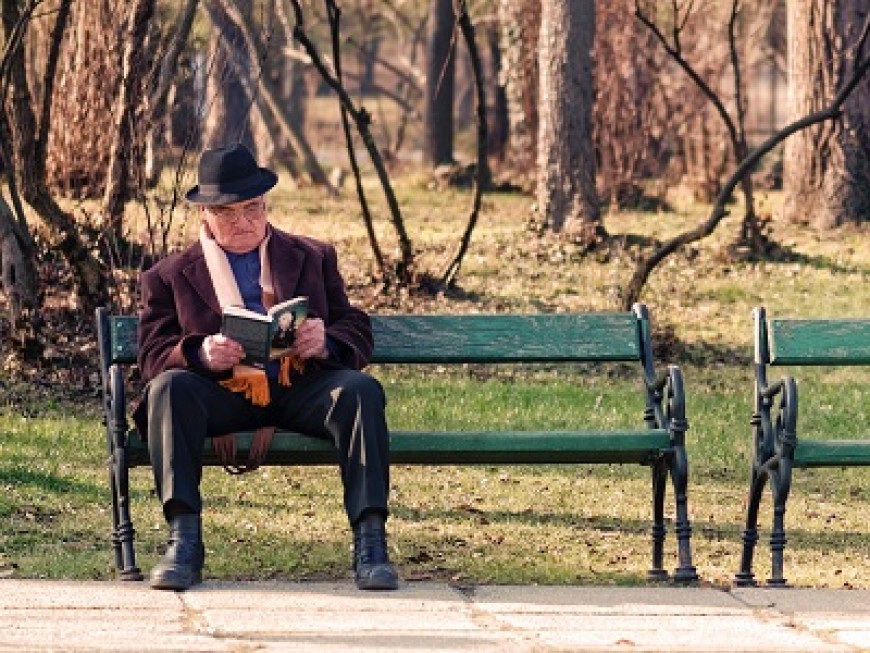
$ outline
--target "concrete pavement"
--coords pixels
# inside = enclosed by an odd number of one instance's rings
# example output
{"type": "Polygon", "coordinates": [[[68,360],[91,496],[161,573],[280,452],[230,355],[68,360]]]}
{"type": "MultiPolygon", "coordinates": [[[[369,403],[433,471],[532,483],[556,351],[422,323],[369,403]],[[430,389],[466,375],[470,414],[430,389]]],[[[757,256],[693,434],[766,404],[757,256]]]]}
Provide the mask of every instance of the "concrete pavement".
{"type": "Polygon", "coordinates": [[[745,589],[681,588],[661,586],[639,587],[452,586],[444,583],[410,582],[391,593],[365,593],[344,582],[207,582],[186,593],[153,591],[141,583],[55,581],[0,579],[0,651],[213,651],[374,652],[507,651],[544,653],[562,651],[870,651],[870,590],[745,589]]]}

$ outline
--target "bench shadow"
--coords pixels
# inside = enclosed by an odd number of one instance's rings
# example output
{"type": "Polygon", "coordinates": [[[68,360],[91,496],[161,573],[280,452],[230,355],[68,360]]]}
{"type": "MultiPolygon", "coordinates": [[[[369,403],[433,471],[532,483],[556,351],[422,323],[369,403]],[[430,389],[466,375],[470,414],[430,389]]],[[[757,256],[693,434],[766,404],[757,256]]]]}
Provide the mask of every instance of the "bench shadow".
{"type": "Polygon", "coordinates": [[[37,471],[18,466],[11,467],[0,467],[0,484],[6,484],[18,486],[30,486],[51,494],[86,493],[93,496],[100,496],[109,492],[106,486],[73,480],[54,474],[37,471]]]}

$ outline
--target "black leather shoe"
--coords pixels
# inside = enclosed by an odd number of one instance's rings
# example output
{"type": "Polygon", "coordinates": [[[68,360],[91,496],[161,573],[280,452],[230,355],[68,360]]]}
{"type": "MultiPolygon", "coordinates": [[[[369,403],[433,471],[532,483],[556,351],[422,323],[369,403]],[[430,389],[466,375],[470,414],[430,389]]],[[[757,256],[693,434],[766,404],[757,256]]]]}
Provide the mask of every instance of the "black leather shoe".
{"type": "Polygon", "coordinates": [[[398,574],[396,569],[389,560],[386,544],[385,518],[377,514],[370,514],[360,519],[353,527],[354,535],[354,569],[357,588],[363,590],[398,590],[398,574]]]}
{"type": "Polygon", "coordinates": [[[150,587],[157,589],[176,590],[188,590],[191,586],[202,582],[202,571],[205,555],[201,529],[201,518],[199,514],[182,514],[172,518],[170,522],[170,531],[169,546],[165,554],[151,572],[150,587]]]}

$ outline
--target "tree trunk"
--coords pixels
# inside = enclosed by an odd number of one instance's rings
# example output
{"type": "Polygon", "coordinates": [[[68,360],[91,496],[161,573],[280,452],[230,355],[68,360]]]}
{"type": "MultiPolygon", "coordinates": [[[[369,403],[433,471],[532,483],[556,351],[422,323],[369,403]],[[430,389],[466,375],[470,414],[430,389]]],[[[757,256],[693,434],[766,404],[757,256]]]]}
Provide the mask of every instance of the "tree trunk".
{"type": "MultiPolygon", "coordinates": [[[[870,82],[864,80],[845,104],[841,119],[814,126],[786,141],[784,163],[785,215],[794,221],[811,223],[822,229],[847,223],[870,220],[870,82]]],[[[788,78],[791,119],[817,110],[830,101],[854,63],[845,56],[855,42],[868,11],[864,0],[841,0],[833,3],[826,0],[788,0],[788,78]]]]}
{"type": "Polygon", "coordinates": [[[143,98],[144,92],[142,81],[148,72],[144,54],[146,37],[151,19],[154,14],[155,0],[136,0],[128,15],[121,76],[114,111],[114,128],[103,205],[104,217],[115,237],[120,239],[122,219],[125,204],[131,198],[131,158],[137,150],[141,152],[141,143],[135,148],[136,112],[143,98]]]}
{"type": "Polygon", "coordinates": [[[498,160],[502,160],[505,154],[508,136],[508,118],[507,99],[504,85],[500,80],[502,64],[498,30],[497,26],[486,26],[485,30],[486,46],[490,64],[487,77],[487,87],[493,91],[490,96],[492,100],[487,108],[487,119],[488,131],[487,154],[498,160]]]}
{"type": "Polygon", "coordinates": [[[537,194],[539,210],[547,225],[555,232],[568,232],[588,247],[593,247],[603,234],[595,182],[596,166],[592,135],[592,124],[594,96],[591,53],[594,38],[595,16],[594,0],[545,0],[543,4],[539,48],[540,85],[539,91],[538,188],[537,194]]]}
{"type": "Polygon", "coordinates": [[[35,258],[35,247],[30,234],[17,228],[17,222],[10,207],[0,195],[0,283],[3,291],[9,302],[9,322],[15,325],[24,312],[38,307],[38,285],[35,258]]]}
{"type": "MultiPolygon", "coordinates": [[[[8,162],[21,196],[34,210],[51,232],[51,246],[60,253],[69,266],[75,287],[74,292],[82,309],[88,312],[109,301],[107,277],[89,245],[82,239],[82,230],[71,215],[65,212],[52,197],[46,185],[45,157],[40,154],[46,150],[38,137],[46,134],[38,129],[33,100],[30,93],[23,49],[19,48],[9,58],[9,99],[7,107],[3,107],[11,133],[12,156],[8,162]]],[[[20,17],[16,0],[1,0],[3,37],[7,43],[20,17]]],[[[50,111],[46,110],[42,112],[42,120],[50,121],[50,111]]],[[[46,79],[46,94],[48,94],[51,80],[46,79]]],[[[62,20],[66,12],[58,12],[58,21],[62,20]]],[[[58,24],[58,30],[64,25],[58,24]]]]}
{"type": "MultiPolygon", "coordinates": [[[[186,132],[180,143],[186,143],[191,135],[196,133],[195,120],[191,122],[191,107],[196,103],[194,86],[189,65],[178,65],[184,61],[182,56],[192,28],[199,0],[185,0],[184,7],[180,10],[174,26],[174,32],[166,50],[162,55],[156,82],[148,98],[149,115],[145,140],[145,176],[147,184],[151,187],[157,184],[162,170],[163,162],[160,151],[163,145],[172,145],[174,140],[173,123],[176,118],[187,119],[186,132]],[[166,119],[171,98],[179,100],[177,104],[172,102],[172,114],[166,119]],[[177,94],[180,85],[185,85],[188,89],[187,93],[177,94]]],[[[192,113],[195,117],[195,108],[192,113]]]]}
{"type": "Polygon", "coordinates": [[[540,0],[500,0],[498,7],[502,64],[500,68],[501,83],[504,88],[507,111],[508,131],[504,171],[512,181],[529,191],[534,190],[538,127],[538,113],[537,98],[539,74],[538,70],[537,47],[540,29],[540,0]]]}
{"type": "MultiPolygon", "coordinates": [[[[241,142],[257,155],[250,122],[250,110],[252,99],[236,70],[252,70],[252,63],[249,57],[241,29],[227,17],[219,1],[209,0],[209,12],[213,25],[209,42],[208,75],[206,96],[207,114],[203,138],[203,147],[212,148],[241,142]]],[[[237,0],[238,10],[249,20],[252,12],[252,0],[237,0]]]]}
{"type": "Polygon", "coordinates": [[[455,77],[455,58],[453,38],[455,18],[451,0],[431,0],[429,26],[429,41],[427,51],[424,126],[424,160],[433,166],[453,163],[453,135],[454,131],[453,112],[455,77]]]}

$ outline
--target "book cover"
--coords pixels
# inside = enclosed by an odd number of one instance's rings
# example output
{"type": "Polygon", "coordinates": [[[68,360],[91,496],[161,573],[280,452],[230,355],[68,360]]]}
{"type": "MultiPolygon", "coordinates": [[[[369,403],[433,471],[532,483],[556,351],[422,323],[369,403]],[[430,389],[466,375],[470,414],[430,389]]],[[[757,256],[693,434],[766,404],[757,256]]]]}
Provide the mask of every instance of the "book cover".
{"type": "Polygon", "coordinates": [[[264,315],[242,307],[231,306],[224,309],[223,316],[222,333],[238,342],[244,348],[246,355],[243,363],[264,366],[268,361],[278,359],[289,351],[295,339],[296,330],[307,316],[307,297],[296,297],[275,305],[264,315]]]}

